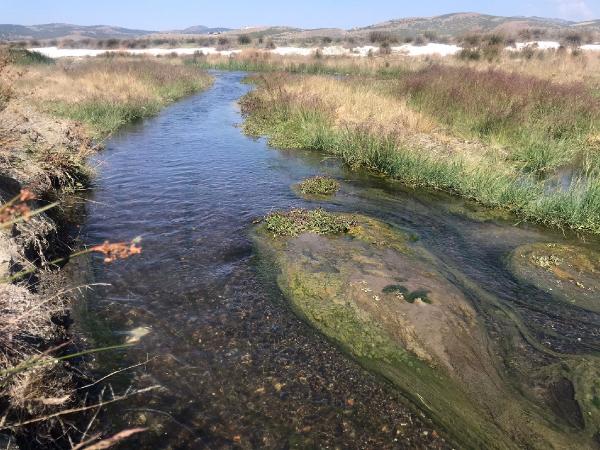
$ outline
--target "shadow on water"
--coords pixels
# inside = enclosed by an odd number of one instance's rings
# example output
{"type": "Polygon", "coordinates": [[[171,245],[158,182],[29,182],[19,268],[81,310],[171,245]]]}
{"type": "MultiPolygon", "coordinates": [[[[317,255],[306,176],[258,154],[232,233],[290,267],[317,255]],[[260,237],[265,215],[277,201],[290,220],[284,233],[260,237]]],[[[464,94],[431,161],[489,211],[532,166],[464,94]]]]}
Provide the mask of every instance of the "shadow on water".
{"type": "MultiPolygon", "coordinates": [[[[110,140],[106,151],[97,157],[99,169],[83,230],[87,244],[143,237],[143,255],[106,266],[100,259],[90,262],[93,282],[110,284],[96,289],[87,300],[86,333],[95,345],[121,343],[130,330],[148,331],[136,348],[98,358],[104,374],[152,358],[120,382],[142,386],[160,384],[162,389],[144,398],[112,406],[106,419],[113,432],[129,425],[147,425],[151,430],[137,440],[142,448],[300,447],[335,446],[379,448],[400,446],[445,447],[440,430],[412,408],[401,394],[351,361],[288,310],[273,280],[257,272],[249,232],[253,220],[273,210],[316,206],[296,196],[290,186],[305,177],[325,172],[343,181],[343,191],[331,201],[316,202],[329,209],[356,212],[376,217],[414,233],[425,248],[440,260],[445,276],[477,303],[479,298],[493,297],[494,307],[480,305],[478,309],[491,331],[498,325],[492,309],[502,307],[519,318],[519,332],[544,351],[530,351],[543,360],[558,354],[598,356],[600,314],[554,301],[551,295],[516,279],[506,267],[511,252],[522,245],[539,242],[571,242],[576,239],[530,226],[514,226],[510,217],[502,217],[446,195],[417,193],[365,173],[350,172],[337,161],[312,152],[272,150],[262,139],[249,139],[235,126],[242,121],[236,101],[249,90],[240,73],[219,73],[211,90],[173,105],[156,118],[133,126],[110,140]]],[[[502,336],[496,336],[497,348],[508,348],[502,336]]],[[[525,364],[529,350],[524,350],[519,362],[525,364]]],[[[587,244],[598,249],[597,241],[587,244]]]]}

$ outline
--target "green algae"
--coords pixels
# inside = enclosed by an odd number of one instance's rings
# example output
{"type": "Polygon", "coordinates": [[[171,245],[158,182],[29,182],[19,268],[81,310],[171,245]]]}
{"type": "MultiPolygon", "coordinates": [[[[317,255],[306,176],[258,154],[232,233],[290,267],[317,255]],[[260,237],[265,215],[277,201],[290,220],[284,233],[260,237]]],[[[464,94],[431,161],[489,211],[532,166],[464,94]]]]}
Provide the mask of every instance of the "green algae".
{"type": "Polygon", "coordinates": [[[510,258],[509,267],[516,277],[537,287],[551,294],[556,300],[568,303],[595,312],[600,312],[600,254],[586,248],[552,243],[537,243],[519,247],[512,254],[510,258]]]}
{"type": "MultiPolygon", "coordinates": [[[[596,380],[598,365],[594,358],[583,359],[551,357],[555,362],[540,364],[541,369],[527,366],[527,356],[516,354],[514,370],[508,371],[500,357],[491,357],[490,343],[469,302],[459,296],[436,268],[435,258],[418,245],[408,232],[367,217],[354,214],[348,232],[327,237],[316,235],[275,238],[262,226],[255,231],[255,241],[263,258],[272,260],[277,276],[277,282],[295,312],[368,369],[388,379],[450,434],[463,448],[567,448],[571,445],[586,447],[598,426],[597,402],[600,395],[596,380]],[[563,417],[569,413],[575,417],[578,410],[582,417],[571,422],[563,417]],[[530,379],[531,386],[524,386],[523,379],[530,379]],[[400,293],[405,301],[398,301],[400,293]]],[[[526,330],[515,326],[520,320],[481,291],[481,305],[488,314],[493,314],[508,334],[499,341],[499,353],[514,354],[526,330]]],[[[457,282],[470,283],[456,274],[457,282]]],[[[546,352],[537,345],[533,351],[546,352]]]]}

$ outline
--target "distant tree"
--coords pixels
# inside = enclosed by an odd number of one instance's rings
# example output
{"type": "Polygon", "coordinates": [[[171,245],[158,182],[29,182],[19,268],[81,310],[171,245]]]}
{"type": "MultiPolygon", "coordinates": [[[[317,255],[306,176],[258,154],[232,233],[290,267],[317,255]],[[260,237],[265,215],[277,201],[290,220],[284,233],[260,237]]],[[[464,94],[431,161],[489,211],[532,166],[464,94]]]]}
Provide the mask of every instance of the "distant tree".
{"type": "Polygon", "coordinates": [[[564,43],[569,47],[573,48],[577,48],[581,45],[583,40],[581,35],[577,33],[568,33],[564,38],[564,43]]]}
{"type": "Polygon", "coordinates": [[[252,41],[252,40],[249,35],[243,34],[238,36],[238,43],[241,45],[247,45],[251,43],[252,41]]]}
{"type": "Polygon", "coordinates": [[[379,44],[386,42],[390,43],[393,42],[397,42],[397,38],[394,37],[390,32],[382,31],[373,31],[369,33],[369,41],[372,43],[381,43],[379,44]]]}
{"type": "Polygon", "coordinates": [[[111,48],[109,49],[115,48],[119,46],[120,42],[118,39],[112,38],[107,40],[105,45],[106,47],[107,48],[111,48]]]}
{"type": "Polygon", "coordinates": [[[389,42],[384,42],[380,45],[379,52],[382,55],[387,55],[391,54],[391,47],[389,42]]]}
{"type": "Polygon", "coordinates": [[[329,44],[333,42],[333,39],[331,37],[327,36],[326,36],[322,38],[322,43],[325,44],[329,44]]]}

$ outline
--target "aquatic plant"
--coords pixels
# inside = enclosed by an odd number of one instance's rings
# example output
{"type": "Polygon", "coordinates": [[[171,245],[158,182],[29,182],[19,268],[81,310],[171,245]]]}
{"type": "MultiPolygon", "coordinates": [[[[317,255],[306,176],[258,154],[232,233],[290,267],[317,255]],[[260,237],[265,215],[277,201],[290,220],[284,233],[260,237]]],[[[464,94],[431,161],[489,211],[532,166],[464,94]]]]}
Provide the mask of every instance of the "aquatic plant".
{"type": "Polygon", "coordinates": [[[286,212],[274,212],[266,216],[264,220],[267,230],[276,236],[297,236],[303,233],[328,234],[336,234],[348,232],[354,221],[342,215],[330,213],[322,209],[309,210],[303,209],[294,209],[286,212]]]}
{"type": "Polygon", "coordinates": [[[340,185],[338,181],[330,177],[324,176],[315,176],[304,180],[297,185],[298,190],[303,194],[310,195],[327,196],[335,194],[340,189],[340,185]]]}

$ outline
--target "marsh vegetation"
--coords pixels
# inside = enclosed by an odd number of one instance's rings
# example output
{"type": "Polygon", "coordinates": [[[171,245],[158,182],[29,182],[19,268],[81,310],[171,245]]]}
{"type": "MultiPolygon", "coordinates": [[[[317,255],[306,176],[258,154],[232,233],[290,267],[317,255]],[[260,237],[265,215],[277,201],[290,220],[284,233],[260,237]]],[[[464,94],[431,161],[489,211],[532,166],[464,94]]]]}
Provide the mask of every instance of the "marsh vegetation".
{"type": "Polygon", "coordinates": [[[434,63],[419,67],[407,66],[387,77],[357,75],[341,79],[321,76],[266,74],[257,80],[258,88],[243,100],[242,106],[247,118],[245,125],[248,134],[268,134],[274,146],[313,149],[339,156],[351,166],[361,166],[412,185],[447,191],[475,200],[487,206],[507,209],[527,220],[594,233],[600,233],[600,162],[597,142],[600,123],[600,103],[590,84],[575,81],[555,82],[524,73],[510,72],[498,69],[438,64],[434,63]]]}

